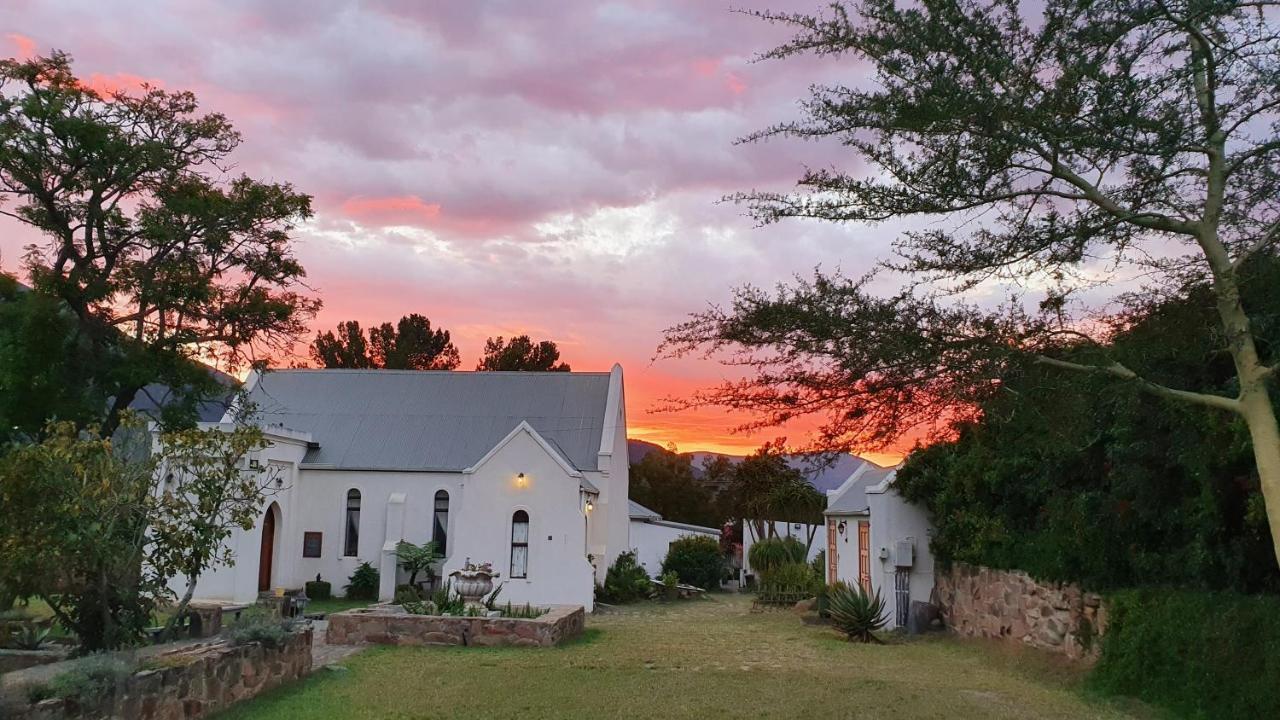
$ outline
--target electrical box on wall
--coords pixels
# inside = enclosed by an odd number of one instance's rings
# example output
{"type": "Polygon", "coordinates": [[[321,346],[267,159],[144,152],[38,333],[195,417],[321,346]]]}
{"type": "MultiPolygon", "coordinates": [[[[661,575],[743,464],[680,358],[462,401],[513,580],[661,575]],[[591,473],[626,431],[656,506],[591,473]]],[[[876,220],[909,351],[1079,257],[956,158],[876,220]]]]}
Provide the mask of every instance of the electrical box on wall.
{"type": "Polygon", "coordinates": [[[914,541],[910,538],[895,541],[894,552],[894,563],[896,567],[908,568],[913,566],[914,558],[914,541]]]}

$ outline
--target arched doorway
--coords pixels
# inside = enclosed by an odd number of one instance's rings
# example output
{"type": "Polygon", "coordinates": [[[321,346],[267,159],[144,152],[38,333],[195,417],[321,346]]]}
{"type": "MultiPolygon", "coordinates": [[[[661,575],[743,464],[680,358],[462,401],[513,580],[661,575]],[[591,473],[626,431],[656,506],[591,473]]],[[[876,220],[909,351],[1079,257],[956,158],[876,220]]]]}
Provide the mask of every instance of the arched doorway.
{"type": "Polygon", "coordinates": [[[258,591],[263,592],[271,589],[274,551],[280,511],[278,505],[273,502],[267,510],[263,518],[260,551],[258,586],[258,591]]]}

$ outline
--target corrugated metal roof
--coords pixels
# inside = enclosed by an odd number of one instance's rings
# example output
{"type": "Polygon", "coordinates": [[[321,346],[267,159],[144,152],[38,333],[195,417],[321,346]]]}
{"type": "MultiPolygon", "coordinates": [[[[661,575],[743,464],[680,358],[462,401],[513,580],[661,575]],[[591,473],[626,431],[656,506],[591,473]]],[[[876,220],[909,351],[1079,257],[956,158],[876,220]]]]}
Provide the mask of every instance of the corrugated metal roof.
{"type": "Polygon", "coordinates": [[[310,433],[318,446],[308,451],[304,463],[343,469],[460,471],[474,464],[524,420],[565,455],[565,459],[578,470],[596,470],[610,379],[609,373],[328,370],[273,370],[264,373],[248,395],[264,422],[310,433]]]}
{"type": "Polygon", "coordinates": [[[662,520],[662,516],[654,511],[634,501],[629,499],[629,513],[631,519],[662,520]]]}
{"type": "Polygon", "coordinates": [[[869,508],[866,494],[866,490],[877,485],[892,473],[896,472],[896,468],[883,468],[870,466],[841,494],[830,499],[826,510],[827,514],[865,513],[869,508]]]}

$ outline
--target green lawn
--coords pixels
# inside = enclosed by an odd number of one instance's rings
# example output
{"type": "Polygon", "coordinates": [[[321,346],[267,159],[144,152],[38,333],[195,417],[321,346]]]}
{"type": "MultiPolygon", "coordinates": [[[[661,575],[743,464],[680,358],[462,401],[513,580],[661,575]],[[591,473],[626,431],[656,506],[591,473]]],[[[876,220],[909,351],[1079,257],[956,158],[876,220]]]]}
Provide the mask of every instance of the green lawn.
{"type": "Polygon", "coordinates": [[[360,607],[365,607],[374,603],[376,601],[348,599],[341,597],[334,597],[326,600],[311,600],[307,605],[305,611],[307,615],[320,613],[329,614],[360,607]]]}
{"type": "Polygon", "coordinates": [[[882,646],[848,644],[827,628],[806,626],[791,612],[750,613],[748,597],[718,596],[710,600],[634,606],[617,613],[590,617],[586,639],[556,649],[373,648],[346,661],[347,672],[321,671],[314,677],[231,710],[223,719],[274,720],[467,717],[556,718],[826,718],[1134,718],[1115,706],[1088,699],[1077,690],[1078,674],[1038,655],[994,651],[992,646],[937,637],[882,646]]]}

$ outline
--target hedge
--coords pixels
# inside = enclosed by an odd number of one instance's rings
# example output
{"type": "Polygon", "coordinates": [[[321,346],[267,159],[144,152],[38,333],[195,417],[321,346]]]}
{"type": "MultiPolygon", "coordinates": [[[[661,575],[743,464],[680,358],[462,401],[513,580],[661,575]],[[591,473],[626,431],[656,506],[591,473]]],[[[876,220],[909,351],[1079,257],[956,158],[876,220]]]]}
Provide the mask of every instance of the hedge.
{"type": "Polygon", "coordinates": [[[1145,589],[1113,593],[1109,597],[1109,613],[1101,658],[1090,678],[1090,686],[1105,693],[1131,695],[1190,718],[1237,719],[1280,718],[1280,597],[1206,592],[1145,589]]]}
{"type": "Polygon", "coordinates": [[[678,574],[681,582],[709,590],[715,590],[719,588],[725,564],[718,540],[711,537],[690,535],[681,537],[671,542],[661,568],[663,574],[672,571],[678,574]]]}

